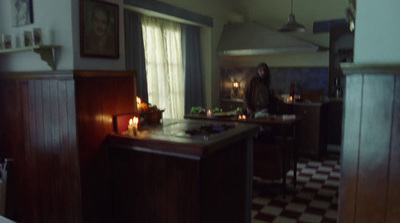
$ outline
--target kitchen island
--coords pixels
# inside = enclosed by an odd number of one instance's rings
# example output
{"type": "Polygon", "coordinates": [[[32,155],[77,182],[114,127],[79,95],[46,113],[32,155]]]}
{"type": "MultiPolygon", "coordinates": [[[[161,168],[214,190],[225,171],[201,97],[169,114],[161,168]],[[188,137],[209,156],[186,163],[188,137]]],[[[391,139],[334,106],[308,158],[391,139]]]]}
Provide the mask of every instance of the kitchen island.
{"type": "Polygon", "coordinates": [[[114,222],[185,222],[196,223],[225,222],[237,223],[250,222],[252,181],[252,160],[253,136],[258,130],[258,125],[246,125],[238,123],[227,123],[192,120],[164,120],[162,124],[155,126],[142,126],[136,136],[124,134],[110,134],[106,141],[110,149],[112,171],[113,215],[114,222]]]}

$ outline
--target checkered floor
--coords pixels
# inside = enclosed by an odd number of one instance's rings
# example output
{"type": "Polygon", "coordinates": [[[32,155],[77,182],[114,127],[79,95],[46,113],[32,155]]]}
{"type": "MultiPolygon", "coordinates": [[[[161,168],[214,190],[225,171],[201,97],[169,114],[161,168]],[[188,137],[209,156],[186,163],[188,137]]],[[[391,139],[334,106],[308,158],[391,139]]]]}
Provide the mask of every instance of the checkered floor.
{"type": "Polygon", "coordinates": [[[340,176],[339,154],[331,154],[322,161],[315,161],[303,158],[299,158],[297,168],[297,184],[295,189],[292,182],[293,174],[292,170],[288,172],[287,177],[288,186],[286,196],[284,197],[278,181],[272,181],[264,180],[256,177],[254,178],[252,208],[252,223],[306,223],[336,223],[338,206],[338,191],[340,176]]]}

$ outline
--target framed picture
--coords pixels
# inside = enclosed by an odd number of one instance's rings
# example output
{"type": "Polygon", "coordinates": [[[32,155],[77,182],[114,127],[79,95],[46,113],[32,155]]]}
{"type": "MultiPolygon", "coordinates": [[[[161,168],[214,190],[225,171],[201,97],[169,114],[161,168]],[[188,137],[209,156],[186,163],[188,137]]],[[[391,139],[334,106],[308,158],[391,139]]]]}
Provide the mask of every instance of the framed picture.
{"type": "Polygon", "coordinates": [[[80,18],[80,52],[82,57],[118,58],[119,58],[119,29],[118,24],[119,13],[118,5],[106,2],[91,0],[81,1],[80,10],[81,11],[80,18]]]}
{"type": "Polygon", "coordinates": [[[21,26],[31,24],[33,23],[33,15],[32,4],[32,0],[11,0],[11,14],[12,18],[11,19],[13,28],[14,27],[21,26]]]}

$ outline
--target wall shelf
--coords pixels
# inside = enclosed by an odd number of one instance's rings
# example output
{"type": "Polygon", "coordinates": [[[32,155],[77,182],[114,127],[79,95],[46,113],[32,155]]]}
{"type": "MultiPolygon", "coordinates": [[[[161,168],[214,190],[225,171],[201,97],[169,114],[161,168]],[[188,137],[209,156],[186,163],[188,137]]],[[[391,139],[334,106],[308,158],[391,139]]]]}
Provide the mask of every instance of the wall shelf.
{"type": "Polygon", "coordinates": [[[56,48],[60,48],[60,46],[58,45],[41,45],[39,46],[22,47],[18,48],[4,49],[0,50],[0,54],[11,53],[23,52],[28,51],[32,51],[40,55],[42,60],[46,62],[54,71],[55,69],[55,55],[54,51],[56,48]]]}

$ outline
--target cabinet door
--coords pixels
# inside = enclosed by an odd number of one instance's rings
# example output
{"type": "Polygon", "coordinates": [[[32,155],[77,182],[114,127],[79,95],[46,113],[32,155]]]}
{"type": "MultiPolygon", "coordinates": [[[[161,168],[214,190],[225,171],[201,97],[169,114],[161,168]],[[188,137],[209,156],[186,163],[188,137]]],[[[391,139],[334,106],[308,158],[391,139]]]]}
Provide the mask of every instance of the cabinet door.
{"type": "Polygon", "coordinates": [[[244,101],[236,100],[221,100],[220,102],[220,106],[223,111],[230,111],[235,110],[239,107],[242,108],[244,107],[243,102],[244,101]]]}
{"type": "Polygon", "coordinates": [[[306,155],[319,156],[319,138],[320,130],[319,126],[320,112],[320,106],[295,106],[294,109],[296,116],[303,117],[298,126],[296,130],[296,134],[297,148],[300,154],[306,155]]]}
{"type": "Polygon", "coordinates": [[[328,111],[328,115],[327,126],[328,124],[327,132],[328,136],[327,139],[329,144],[338,145],[340,146],[342,142],[341,143],[342,133],[342,122],[343,114],[342,116],[343,108],[343,101],[331,101],[330,103],[329,101],[328,111]]]}

